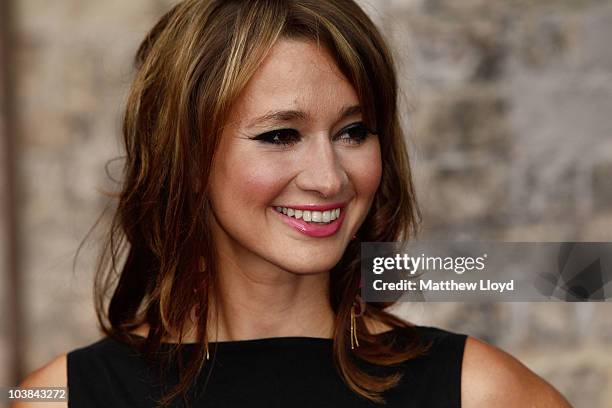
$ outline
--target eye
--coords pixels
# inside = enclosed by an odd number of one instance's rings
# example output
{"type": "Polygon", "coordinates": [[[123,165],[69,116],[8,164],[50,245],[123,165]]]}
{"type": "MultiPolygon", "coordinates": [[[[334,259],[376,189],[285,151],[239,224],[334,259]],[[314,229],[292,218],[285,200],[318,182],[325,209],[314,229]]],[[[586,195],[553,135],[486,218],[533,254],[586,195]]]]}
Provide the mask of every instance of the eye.
{"type": "Polygon", "coordinates": [[[299,133],[294,129],[279,129],[271,131],[259,135],[253,138],[253,140],[258,140],[263,142],[275,145],[288,146],[292,145],[298,142],[300,138],[299,133]]]}
{"type": "Polygon", "coordinates": [[[368,138],[370,134],[374,134],[367,127],[363,122],[360,122],[349,125],[338,133],[338,139],[345,140],[350,144],[355,144],[357,145],[362,143],[368,138]]]}

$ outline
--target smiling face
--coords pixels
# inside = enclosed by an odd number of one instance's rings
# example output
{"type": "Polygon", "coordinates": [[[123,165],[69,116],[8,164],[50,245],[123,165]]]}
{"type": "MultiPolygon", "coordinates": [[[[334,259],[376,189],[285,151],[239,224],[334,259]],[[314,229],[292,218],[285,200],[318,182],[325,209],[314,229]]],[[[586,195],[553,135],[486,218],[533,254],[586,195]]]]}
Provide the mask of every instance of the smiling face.
{"type": "Polygon", "coordinates": [[[379,140],[376,135],[370,134],[362,121],[357,94],[352,86],[341,73],[328,51],[312,42],[282,39],[274,46],[232,108],[216,153],[210,180],[210,200],[214,215],[213,234],[218,250],[243,267],[266,265],[294,273],[314,273],[328,271],[339,261],[347,245],[366,217],[379,184],[382,170],[379,140]]]}

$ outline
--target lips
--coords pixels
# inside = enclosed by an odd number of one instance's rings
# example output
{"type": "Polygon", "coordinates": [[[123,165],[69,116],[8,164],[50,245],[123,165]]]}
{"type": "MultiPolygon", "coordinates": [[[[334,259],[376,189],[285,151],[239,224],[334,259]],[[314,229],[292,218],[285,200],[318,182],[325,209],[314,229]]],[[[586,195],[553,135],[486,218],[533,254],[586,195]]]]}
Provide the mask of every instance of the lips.
{"type": "Polygon", "coordinates": [[[341,227],[345,214],[344,208],[346,204],[342,203],[335,203],[328,205],[298,205],[286,206],[291,208],[306,211],[328,211],[337,208],[341,208],[339,217],[327,224],[316,224],[292,217],[277,211],[274,207],[273,212],[286,224],[295,229],[301,233],[310,237],[327,237],[336,233],[341,227]]]}

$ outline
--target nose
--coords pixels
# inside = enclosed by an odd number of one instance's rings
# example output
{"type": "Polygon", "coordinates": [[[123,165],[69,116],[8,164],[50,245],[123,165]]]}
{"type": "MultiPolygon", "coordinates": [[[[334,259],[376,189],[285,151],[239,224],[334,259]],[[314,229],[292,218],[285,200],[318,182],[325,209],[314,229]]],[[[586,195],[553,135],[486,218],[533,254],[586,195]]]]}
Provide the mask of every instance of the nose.
{"type": "Polygon", "coordinates": [[[301,171],[296,178],[296,184],[300,189],[317,193],[326,199],[337,195],[341,192],[348,180],[348,177],[334,149],[333,145],[328,136],[318,138],[311,144],[303,156],[302,159],[301,171]]]}

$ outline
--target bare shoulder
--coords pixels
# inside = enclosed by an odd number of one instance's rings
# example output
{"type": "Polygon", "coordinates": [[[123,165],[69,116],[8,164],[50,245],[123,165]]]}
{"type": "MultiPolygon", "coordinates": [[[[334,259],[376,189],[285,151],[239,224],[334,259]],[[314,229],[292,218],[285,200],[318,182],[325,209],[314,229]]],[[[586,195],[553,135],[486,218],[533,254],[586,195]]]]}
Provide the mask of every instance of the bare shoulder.
{"type": "MultiPolygon", "coordinates": [[[[19,388],[42,387],[67,387],[67,355],[63,354],[56,357],[46,364],[31,373],[19,384],[19,388]]],[[[67,407],[67,402],[51,402],[47,403],[35,402],[22,402],[18,403],[14,403],[9,407],[14,408],[31,408],[44,407],[63,408],[67,407]]]]}
{"type": "Polygon", "coordinates": [[[468,337],[466,342],[462,368],[462,406],[466,408],[487,406],[504,407],[562,408],[572,408],[567,400],[553,387],[533,372],[511,355],[491,345],[472,337],[468,337]]]}

